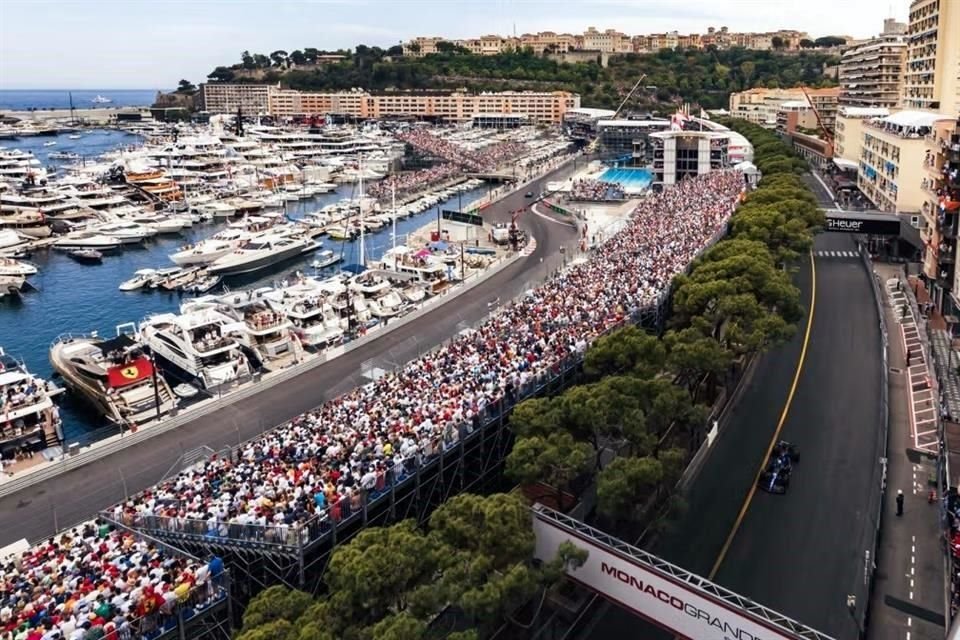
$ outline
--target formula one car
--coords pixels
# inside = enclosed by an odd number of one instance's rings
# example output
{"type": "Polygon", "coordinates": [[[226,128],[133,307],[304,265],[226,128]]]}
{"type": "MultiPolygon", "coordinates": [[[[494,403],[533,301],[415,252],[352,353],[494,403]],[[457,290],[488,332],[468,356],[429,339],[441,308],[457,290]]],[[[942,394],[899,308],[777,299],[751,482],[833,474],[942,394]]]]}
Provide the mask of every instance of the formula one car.
{"type": "Polygon", "coordinates": [[[765,468],[758,481],[758,487],[770,493],[785,494],[789,486],[793,465],[799,461],[799,453],[795,445],[782,440],[777,443],[772,452],[765,468]]]}

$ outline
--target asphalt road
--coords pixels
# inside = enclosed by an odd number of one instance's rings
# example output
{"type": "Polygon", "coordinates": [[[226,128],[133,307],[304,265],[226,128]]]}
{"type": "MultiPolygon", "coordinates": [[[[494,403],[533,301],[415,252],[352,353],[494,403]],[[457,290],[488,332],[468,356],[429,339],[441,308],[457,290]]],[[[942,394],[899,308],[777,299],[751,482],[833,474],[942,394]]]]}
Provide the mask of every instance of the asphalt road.
{"type": "MultiPolygon", "coordinates": [[[[857,629],[846,607],[847,594],[856,594],[863,584],[865,543],[873,531],[875,471],[879,463],[881,372],[880,331],[869,277],[857,258],[817,258],[817,299],[810,342],[799,383],[780,437],[800,446],[801,459],[795,470],[788,493],[782,496],[757,492],[716,578],[717,582],[836,638],[855,638],[857,629]]],[[[815,250],[851,250],[856,248],[850,236],[825,234],[817,238],[815,250]]]]}
{"type": "MultiPolygon", "coordinates": [[[[32,542],[92,517],[96,512],[158,482],[178,465],[183,453],[205,445],[217,451],[254,436],[364,382],[361,367],[367,360],[382,368],[400,365],[435,346],[465,326],[474,324],[488,314],[488,303],[499,298],[503,303],[534,285],[561,265],[560,245],[571,246],[577,241],[574,228],[561,221],[528,213],[521,215],[520,223],[537,241],[536,249],[528,258],[522,258],[462,296],[453,304],[446,304],[414,321],[293,379],[126,450],[0,499],[0,546],[25,538],[32,542]]],[[[485,219],[508,220],[511,212],[531,203],[523,196],[527,190],[540,194],[544,184],[570,172],[572,167],[568,164],[483,211],[485,219]]]]}
{"type": "MultiPolygon", "coordinates": [[[[846,597],[863,577],[863,538],[870,526],[866,513],[878,452],[880,336],[869,279],[856,258],[817,258],[817,300],[805,363],[780,437],[799,445],[801,458],[786,496],[757,491],[715,579],[720,584],[814,628],[842,639],[855,637],[855,626],[846,609],[846,597]]],[[[806,328],[804,321],[791,341],[759,357],[751,380],[687,496],[688,510],[651,551],[695,573],[709,575],[738,516],[781,417],[797,367],[806,328]]],[[[622,609],[605,602],[581,633],[580,638],[672,638],[669,634],[646,624],[622,609]]],[[[823,234],[816,239],[815,250],[855,250],[851,238],[836,234],[823,234]]],[[[809,310],[811,283],[809,260],[804,260],[795,274],[803,302],[809,310]]]]}

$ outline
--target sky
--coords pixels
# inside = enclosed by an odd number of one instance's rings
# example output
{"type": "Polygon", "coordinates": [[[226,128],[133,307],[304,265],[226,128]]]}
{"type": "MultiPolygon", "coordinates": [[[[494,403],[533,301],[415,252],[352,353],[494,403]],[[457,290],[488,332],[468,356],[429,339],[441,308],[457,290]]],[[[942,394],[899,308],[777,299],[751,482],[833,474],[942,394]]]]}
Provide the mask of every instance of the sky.
{"type": "Polygon", "coordinates": [[[358,43],[388,47],[420,34],[462,39],[490,33],[511,34],[546,30],[577,33],[592,25],[599,29],[614,28],[631,35],[667,31],[705,33],[707,26],[727,26],[732,31],[768,31],[782,28],[806,31],[814,37],[829,35],[869,36],[881,32],[884,17],[905,20],[910,0],[599,0],[17,0],[0,0],[0,89],[171,89],[183,78],[199,84],[215,66],[237,63],[243,50],[268,54],[275,50],[352,48],[358,43]]]}

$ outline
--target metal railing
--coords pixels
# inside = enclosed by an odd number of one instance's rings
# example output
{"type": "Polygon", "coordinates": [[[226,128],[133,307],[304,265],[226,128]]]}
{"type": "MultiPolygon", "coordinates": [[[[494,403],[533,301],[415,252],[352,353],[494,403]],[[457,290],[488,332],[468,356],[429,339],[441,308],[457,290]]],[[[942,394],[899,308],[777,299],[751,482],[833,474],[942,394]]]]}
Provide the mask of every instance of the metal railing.
{"type": "Polygon", "coordinates": [[[863,266],[870,281],[879,323],[881,340],[880,397],[880,432],[878,458],[878,468],[879,477],[871,484],[873,488],[871,493],[876,492],[876,501],[872,504],[874,529],[868,539],[869,548],[865,550],[862,582],[858,580],[857,599],[863,605],[856,608],[859,613],[858,629],[865,630],[868,620],[868,605],[875,575],[883,518],[883,508],[886,498],[890,418],[889,395],[889,337],[883,302],[884,298],[879,275],[874,272],[868,251],[862,242],[858,242],[858,248],[863,266]]]}
{"type": "Polygon", "coordinates": [[[756,619],[765,621],[797,638],[808,640],[834,640],[830,637],[746,597],[729,590],[703,577],[685,570],[680,567],[567,515],[548,508],[539,503],[533,506],[534,517],[607,549],[611,552],[628,559],[658,575],[666,576],[688,586],[692,590],[697,592],[710,599],[719,601],[756,619]]]}

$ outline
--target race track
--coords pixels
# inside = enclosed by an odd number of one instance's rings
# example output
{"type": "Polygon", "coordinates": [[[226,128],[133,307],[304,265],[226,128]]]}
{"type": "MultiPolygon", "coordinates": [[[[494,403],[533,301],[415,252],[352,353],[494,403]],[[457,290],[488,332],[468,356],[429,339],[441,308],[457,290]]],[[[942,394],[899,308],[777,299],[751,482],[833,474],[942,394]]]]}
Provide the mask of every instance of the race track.
{"type": "MultiPolygon", "coordinates": [[[[846,596],[863,577],[863,540],[868,532],[865,518],[873,470],[877,462],[881,356],[879,330],[869,278],[856,257],[817,257],[816,262],[816,303],[805,360],[780,436],[798,445],[802,455],[786,496],[756,491],[715,577],[717,582],[814,628],[842,639],[855,637],[856,629],[846,607],[846,596]]],[[[719,558],[778,426],[800,358],[807,322],[801,322],[796,336],[788,343],[761,356],[743,394],[687,496],[688,510],[651,551],[697,574],[708,576],[719,558]]],[[[672,638],[617,607],[603,602],[578,637],[598,639],[616,637],[672,638]]],[[[856,251],[851,238],[826,233],[817,237],[814,250],[856,251]]],[[[795,275],[805,307],[809,310],[811,291],[810,259],[803,259],[795,275]]]]}

